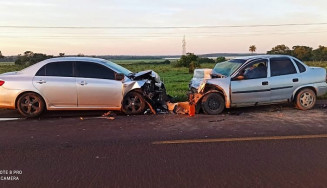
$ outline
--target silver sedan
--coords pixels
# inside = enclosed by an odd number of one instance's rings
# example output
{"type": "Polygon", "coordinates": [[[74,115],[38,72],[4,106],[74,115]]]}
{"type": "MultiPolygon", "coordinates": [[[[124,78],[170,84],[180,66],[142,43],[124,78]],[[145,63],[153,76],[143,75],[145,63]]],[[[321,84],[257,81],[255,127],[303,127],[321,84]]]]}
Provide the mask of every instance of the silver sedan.
{"type": "Polygon", "coordinates": [[[192,92],[190,97],[193,103],[197,104],[197,110],[201,109],[208,114],[219,114],[226,108],[248,106],[253,106],[286,102],[294,102],[298,109],[307,110],[313,108],[316,102],[316,97],[323,95],[327,92],[326,75],[326,70],[323,68],[309,67],[299,60],[291,56],[281,55],[262,55],[258,56],[241,57],[217,64],[213,69],[196,69],[190,84],[190,89],[192,92]]]}
{"type": "Polygon", "coordinates": [[[46,110],[120,110],[127,114],[141,114],[148,106],[154,114],[156,109],[161,107],[165,103],[166,95],[164,84],[160,80],[158,74],[150,70],[137,73],[133,73],[125,68],[104,59],[81,57],[63,57],[59,58],[53,58],[40,62],[20,71],[0,74],[0,108],[17,109],[24,117],[36,117],[46,110]]]}

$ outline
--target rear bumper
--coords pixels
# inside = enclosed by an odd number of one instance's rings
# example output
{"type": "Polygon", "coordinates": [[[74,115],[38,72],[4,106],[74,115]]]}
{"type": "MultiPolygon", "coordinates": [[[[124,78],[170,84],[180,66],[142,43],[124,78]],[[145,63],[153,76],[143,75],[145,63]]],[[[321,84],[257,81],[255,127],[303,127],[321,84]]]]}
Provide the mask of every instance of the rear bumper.
{"type": "Polygon", "coordinates": [[[15,101],[17,96],[19,95],[20,91],[21,90],[15,90],[5,89],[4,87],[0,87],[0,108],[13,109],[15,109],[15,101]]]}
{"type": "Polygon", "coordinates": [[[321,96],[326,94],[327,92],[327,83],[321,83],[316,85],[317,91],[317,96],[321,96]]]}

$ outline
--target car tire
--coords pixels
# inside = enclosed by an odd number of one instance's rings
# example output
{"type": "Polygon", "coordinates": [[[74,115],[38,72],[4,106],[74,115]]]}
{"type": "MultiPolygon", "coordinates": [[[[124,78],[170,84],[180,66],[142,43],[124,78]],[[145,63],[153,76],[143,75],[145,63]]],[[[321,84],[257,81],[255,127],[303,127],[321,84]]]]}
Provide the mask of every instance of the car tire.
{"type": "Polygon", "coordinates": [[[131,92],[129,92],[124,98],[122,104],[122,110],[125,114],[130,115],[135,115],[144,113],[146,105],[145,99],[144,98],[140,93],[133,91],[131,92]]]}
{"type": "Polygon", "coordinates": [[[45,103],[42,97],[39,95],[35,93],[29,92],[30,93],[26,93],[20,96],[17,101],[17,109],[19,113],[23,116],[28,118],[32,118],[40,116],[45,110],[45,103]]]}
{"type": "Polygon", "coordinates": [[[316,101],[316,95],[314,91],[310,89],[302,89],[296,96],[295,102],[296,108],[297,108],[301,110],[308,110],[312,109],[315,105],[316,101]]]}
{"type": "Polygon", "coordinates": [[[205,114],[212,115],[217,115],[221,113],[224,109],[225,107],[225,103],[224,99],[222,95],[218,93],[210,93],[208,94],[207,94],[203,97],[201,102],[201,106],[205,114]]]}

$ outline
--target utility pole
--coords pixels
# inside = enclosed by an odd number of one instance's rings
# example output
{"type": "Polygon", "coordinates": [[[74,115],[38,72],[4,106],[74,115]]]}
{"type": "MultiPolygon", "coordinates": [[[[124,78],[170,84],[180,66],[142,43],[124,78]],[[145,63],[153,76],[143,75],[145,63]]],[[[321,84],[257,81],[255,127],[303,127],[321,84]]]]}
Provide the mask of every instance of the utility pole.
{"type": "Polygon", "coordinates": [[[186,44],[185,35],[184,35],[182,43],[182,55],[186,55],[186,44]]]}

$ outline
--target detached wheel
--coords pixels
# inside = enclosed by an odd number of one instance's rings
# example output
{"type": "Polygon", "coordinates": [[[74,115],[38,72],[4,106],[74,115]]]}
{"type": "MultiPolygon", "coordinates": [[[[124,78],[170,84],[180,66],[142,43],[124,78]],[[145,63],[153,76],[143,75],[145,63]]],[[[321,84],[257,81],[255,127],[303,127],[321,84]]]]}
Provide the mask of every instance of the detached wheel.
{"type": "Polygon", "coordinates": [[[316,102],[316,95],[314,91],[310,89],[303,89],[297,94],[295,102],[296,107],[301,110],[308,110],[313,108],[316,102]]]}
{"type": "Polygon", "coordinates": [[[17,102],[17,108],[19,112],[19,113],[25,117],[31,118],[40,116],[44,111],[45,109],[45,103],[41,96],[37,95],[39,94],[31,93],[26,93],[19,97],[19,98],[17,102]]]}
{"type": "Polygon", "coordinates": [[[209,93],[203,97],[201,105],[203,110],[205,114],[211,115],[215,115],[219,114],[223,111],[225,107],[225,103],[224,99],[221,94],[217,93],[209,93]]]}
{"type": "Polygon", "coordinates": [[[143,97],[140,93],[132,91],[133,92],[130,92],[124,97],[122,105],[122,109],[125,114],[131,115],[135,115],[143,113],[145,109],[146,105],[146,103],[143,97]]]}

